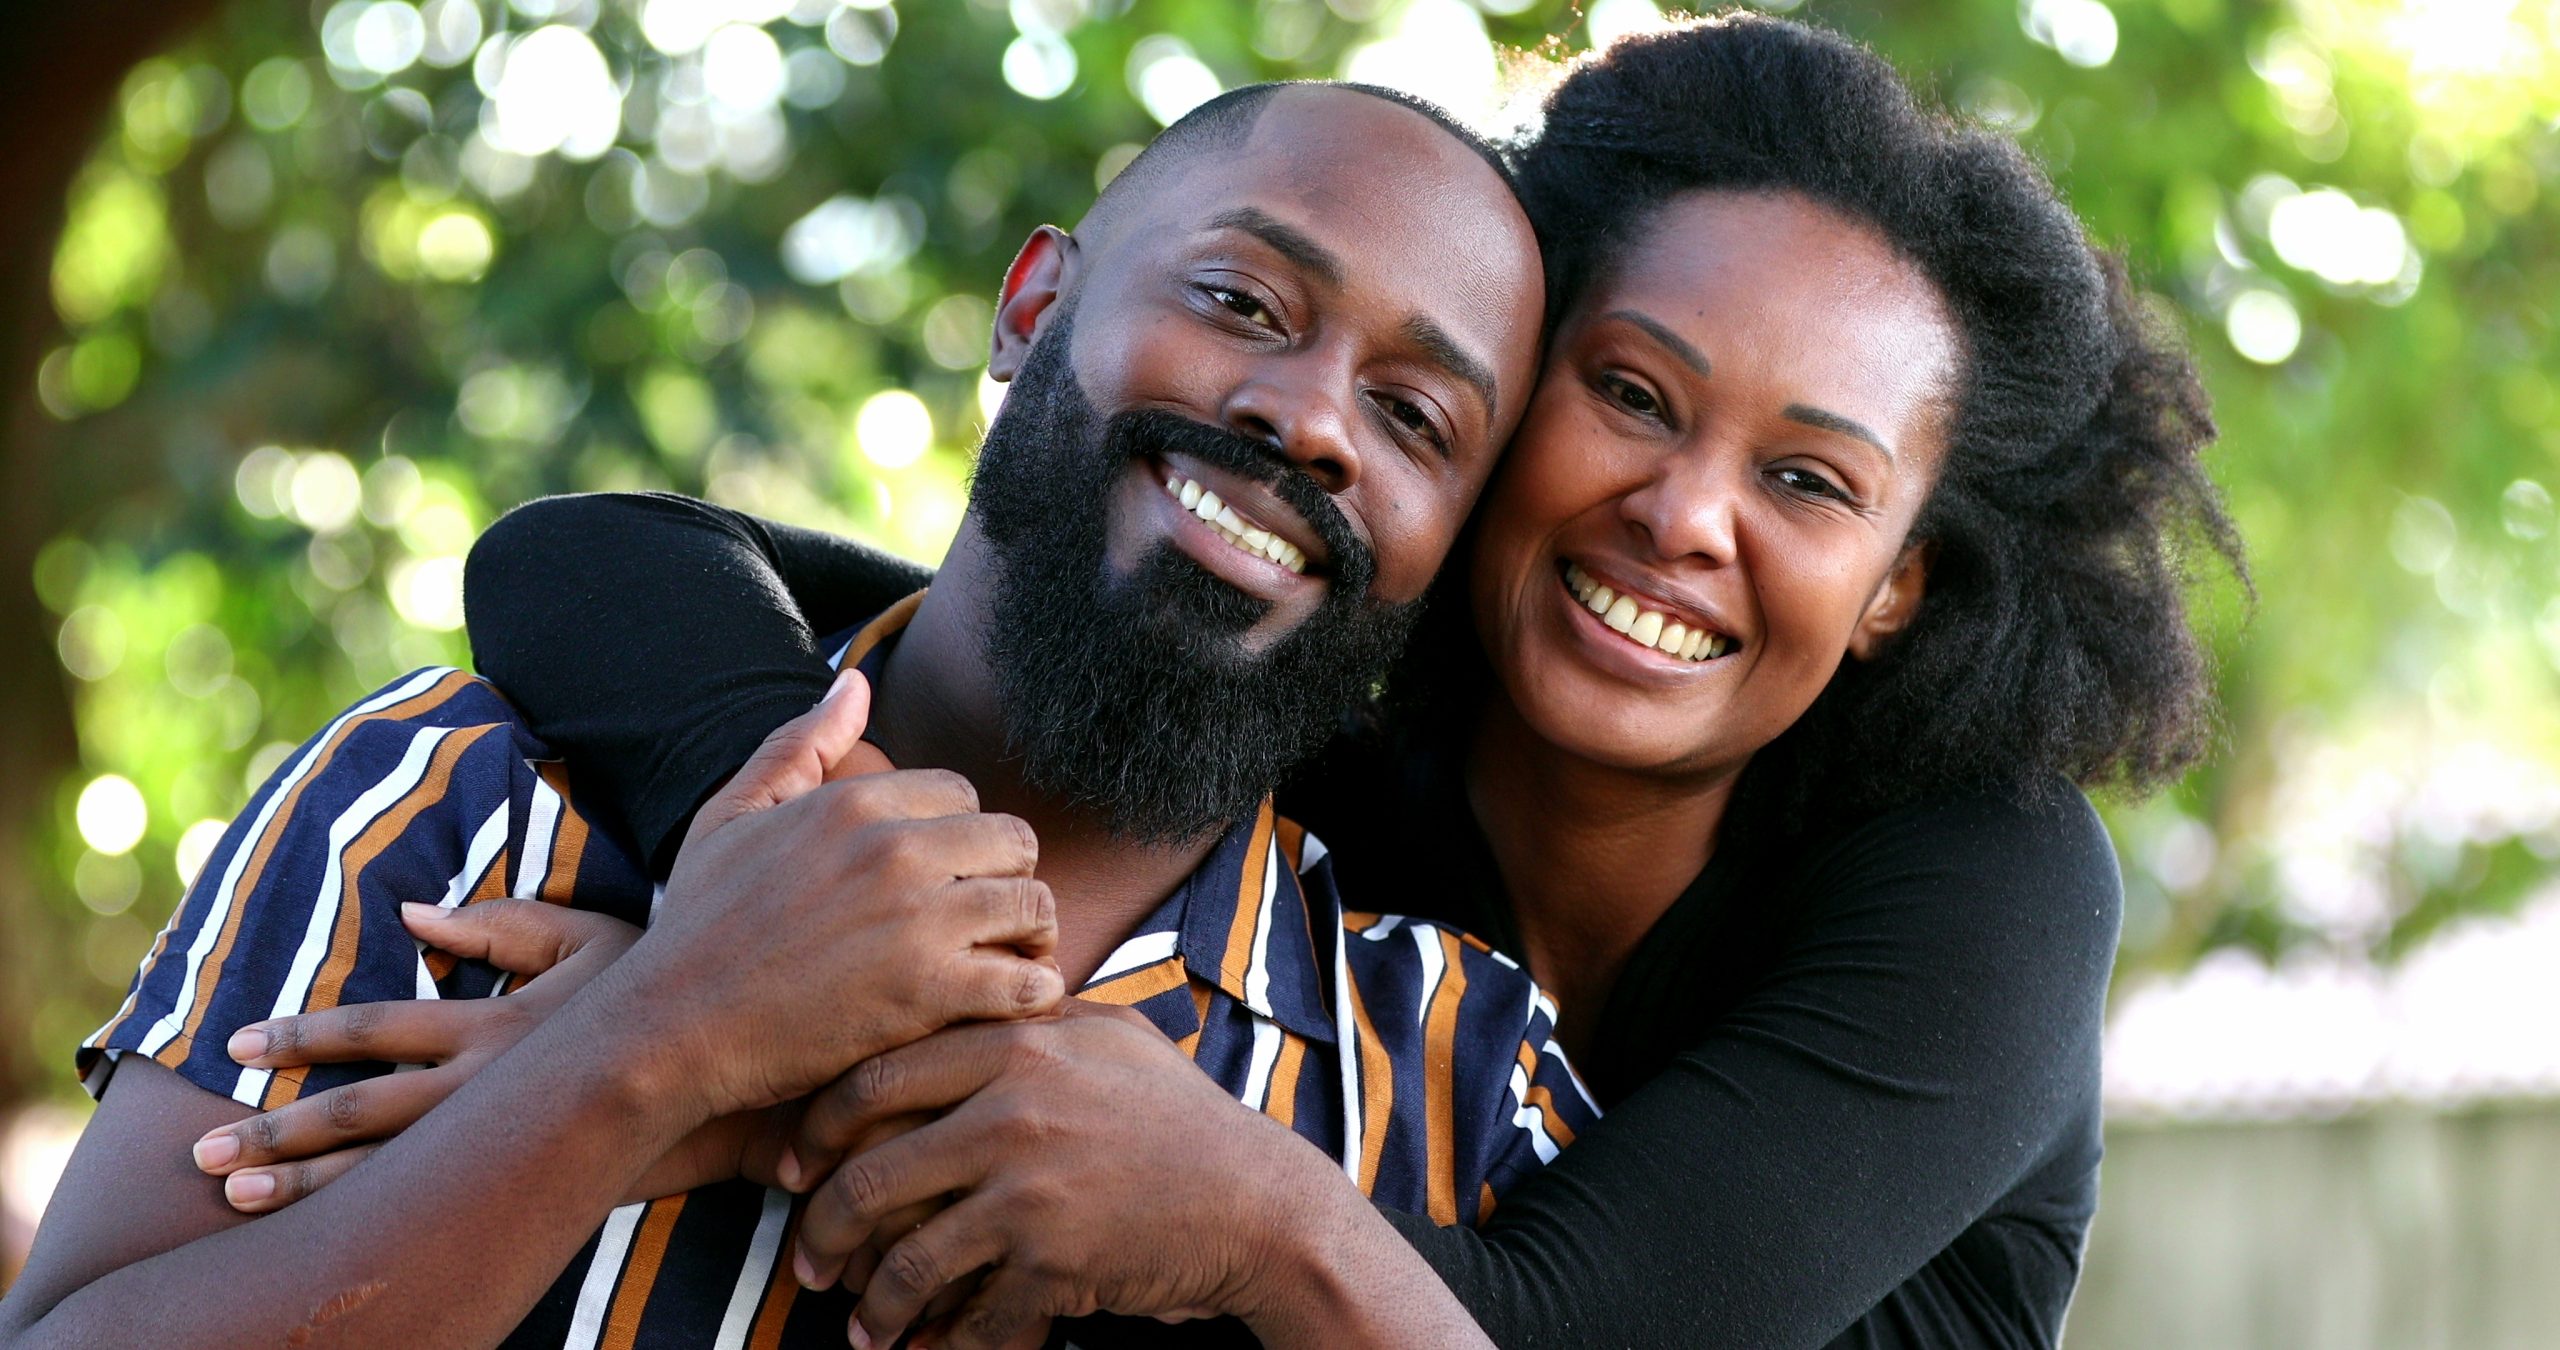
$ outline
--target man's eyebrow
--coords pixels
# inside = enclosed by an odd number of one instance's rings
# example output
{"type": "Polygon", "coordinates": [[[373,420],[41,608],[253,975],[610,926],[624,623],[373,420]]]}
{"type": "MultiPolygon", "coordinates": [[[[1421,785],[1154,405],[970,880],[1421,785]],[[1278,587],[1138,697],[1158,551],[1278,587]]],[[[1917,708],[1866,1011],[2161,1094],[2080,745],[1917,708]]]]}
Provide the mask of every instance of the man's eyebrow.
{"type": "Polygon", "coordinates": [[[1805,425],[1842,434],[1867,443],[1883,454],[1889,462],[1896,459],[1894,451],[1877,434],[1853,419],[1808,405],[1794,404],[1784,409],[1784,415],[1789,419],[1805,425]]]}
{"type": "Polygon", "coordinates": [[[1697,347],[1652,317],[1631,309],[1619,309],[1605,313],[1603,318],[1627,323],[1645,332],[1698,374],[1704,376],[1712,373],[1708,359],[1697,347]]]}
{"type": "Polygon", "coordinates": [[[1236,229],[1254,236],[1292,262],[1307,270],[1328,286],[1339,286],[1344,278],[1340,260],[1330,251],[1302,231],[1255,207],[1240,207],[1221,214],[1209,222],[1212,227],[1236,229]]]}
{"type": "Polygon", "coordinates": [[[1468,385],[1478,395],[1488,422],[1497,418],[1498,387],[1496,378],[1489,364],[1462,346],[1438,324],[1426,316],[1414,315],[1407,319],[1403,328],[1404,336],[1436,364],[1468,385]]]}

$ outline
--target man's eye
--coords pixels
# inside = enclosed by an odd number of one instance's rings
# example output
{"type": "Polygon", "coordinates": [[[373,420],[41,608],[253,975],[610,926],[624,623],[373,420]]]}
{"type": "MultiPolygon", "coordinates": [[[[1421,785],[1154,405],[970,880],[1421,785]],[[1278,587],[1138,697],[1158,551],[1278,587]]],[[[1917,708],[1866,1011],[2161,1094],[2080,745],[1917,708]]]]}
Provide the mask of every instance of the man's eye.
{"type": "Polygon", "coordinates": [[[1381,394],[1380,399],[1390,416],[1407,430],[1445,453],[1447,447],[1444,439],[1426,411],[1410,401],[1381,394]]]}
{"type": "Polygon", "coordinates": [[[1259,299],[1247,293],[1226,287],[1204,286],[1201,290],[1217,304],[1244,319],[1261,326],[1273,326],[1273,320],[1269,310],[1259,299]]]}
{"type": "Polygon", "coordinates": [[[1659,417],[1662,412],[1660,403],[1651,392],[1620,376],[1610,374],[1601,376],[1601,385],[1611,399],[1627,410],[1642,416],[1659,417]]]}

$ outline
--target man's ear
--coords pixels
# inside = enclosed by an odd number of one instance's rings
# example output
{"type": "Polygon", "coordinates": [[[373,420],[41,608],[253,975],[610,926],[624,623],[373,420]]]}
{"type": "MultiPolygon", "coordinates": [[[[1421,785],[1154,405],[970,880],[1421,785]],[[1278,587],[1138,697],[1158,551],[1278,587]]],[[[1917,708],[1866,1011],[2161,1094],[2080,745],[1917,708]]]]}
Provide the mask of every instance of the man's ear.
{"type": "Polygon", "coordinates": [[[1041,225],[1028,237],[1007,270],[996,310],[988,373],[993,380],[1008,381],[1017,373],[1060,298],[1070,287],[1080,267],[1080,248],[1073,236],[1053,225],[1041,225]]]}
{"type": "Polygon", "coordinates": [[[1926,589],[1927,572],[1934,555],[1934,545],[1924,543],[1907,545],[1861,616],[1849,639],[1848,654],[1859,661],[1870,660],[1888,639],[1904,630],[1916,616],[1926,589]]]}

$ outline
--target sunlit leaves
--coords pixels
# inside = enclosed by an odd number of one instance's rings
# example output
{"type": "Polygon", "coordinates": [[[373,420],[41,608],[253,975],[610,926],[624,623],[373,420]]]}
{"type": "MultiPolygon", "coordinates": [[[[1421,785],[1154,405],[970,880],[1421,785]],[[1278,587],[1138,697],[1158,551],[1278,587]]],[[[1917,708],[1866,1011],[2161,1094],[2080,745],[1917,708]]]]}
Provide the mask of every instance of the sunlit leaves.
{"type": "Polygon", "coordinates": [[[100,322],[119,310],[136,306],[150,299],[169,263],[171,250],[166,201],[156,180],[107,163],[94,166],[75,186],[63,235],[55,251],[52,280],[55,305],[66,321],[77,326],[100,322]]]}
{"type": "MultiPolygon", "coordinates": [[[[49,278],[62,330],[46,338],[33,392],[58,423],[60,472],[90,501],[35,574],[76,710],[83,764],[60,790],[55,889],[90,915],[158,918],[216,822],[330,710],[410,663],[460,659],[457,563],[496,508],[548,490],[674,487],[934,558],[959,520],[969,447],[1004,392],[984,375],[993,291],[1016,244],[1037,223],[1070,224],[1161,122],[1252,79],[1357,73],[1491,112],[1518,93],[1496,44],[1580,43],[1661,22],[1654,0],[1259,0],[1248,6],[1176,0],[332,0],[316,7],[233,5],[204,37],[128,76],[67,207],[49,278]],[[132,784],[146,805],[141,838],[124,854],[91,848],[76,821],[79,792],[105,774],[132,784]]],[[[2228,594],[2209,610],[2231,707],[2228,755],[2175,799],[2125,820],[2129,951],[2179,960],[2206,941],[2340,941],[2277,855],[2350,815],[2383,842],[2343,855],[2368,921],[2465,892],[2429,834],[2506,828],[2486,814],[2449,824],[2411,814],[2440,773],[2413,768],[2343,806],[2304,775],[2486,739],[2528,762],[2560,765],[2560,537],[2549,490],[2560,451],[2548,296],[2560,294],[2550,0],[2295,0],[2272,10],[2209,0],[2055,0],[1966,12],[1824,9],[2050,165],[2100,238],[2122,243],[2198,346],[2225,436],[2214,463],[2253,542],[2264,605],[2246,627],[2228,594]]]]}

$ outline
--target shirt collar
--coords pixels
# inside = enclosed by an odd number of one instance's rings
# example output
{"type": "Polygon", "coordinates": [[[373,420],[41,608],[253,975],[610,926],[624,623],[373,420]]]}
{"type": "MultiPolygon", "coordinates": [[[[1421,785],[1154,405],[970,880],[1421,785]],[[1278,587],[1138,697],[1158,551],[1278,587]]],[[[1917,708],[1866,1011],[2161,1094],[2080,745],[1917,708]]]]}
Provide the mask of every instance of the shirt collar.
{"type": "Polygon", "coordinates": [[[1305,831],[1276,813],[1268,797],[1250,819],[1228,830],[1204,861],[1166,902],[1166,910],[1179,905],[1180,949],[1188,972],[1299,1036],[1329,1044],[1337,1038],[1330,1010],[1329,947],[1318,947],[1315,924],[1320,918],[1338,940],[1340,918],[1325,895],[1322,916],[1300,880],[1299,861],[1305,831]]]}
{"type": "MultiPolygon", "coordinates": [[[[1329,892],[1313,901],[1298,874],[1306,832],[1278,814],[1267,796],[1252,817],[1230,828],[1201,863],[1117,951],[1159,949],[1170,934],[1169,960],[1178,951],[1187,973],[1300,1036],[1329,1044],[1337,1038],[1330,1010],[1329,947],[1318,947],[1315,924],[1319,918],[1339,941],[1339,914],[1329,892]]],[[[919,589],[863,626],[830,658],[836,668],[851,662],[876,684],[895,638],[912,619],[927,592],[919,589]]],[[[1130,970],[1115,958],[1101,969],[1121,975],[1130,970]]]]}

